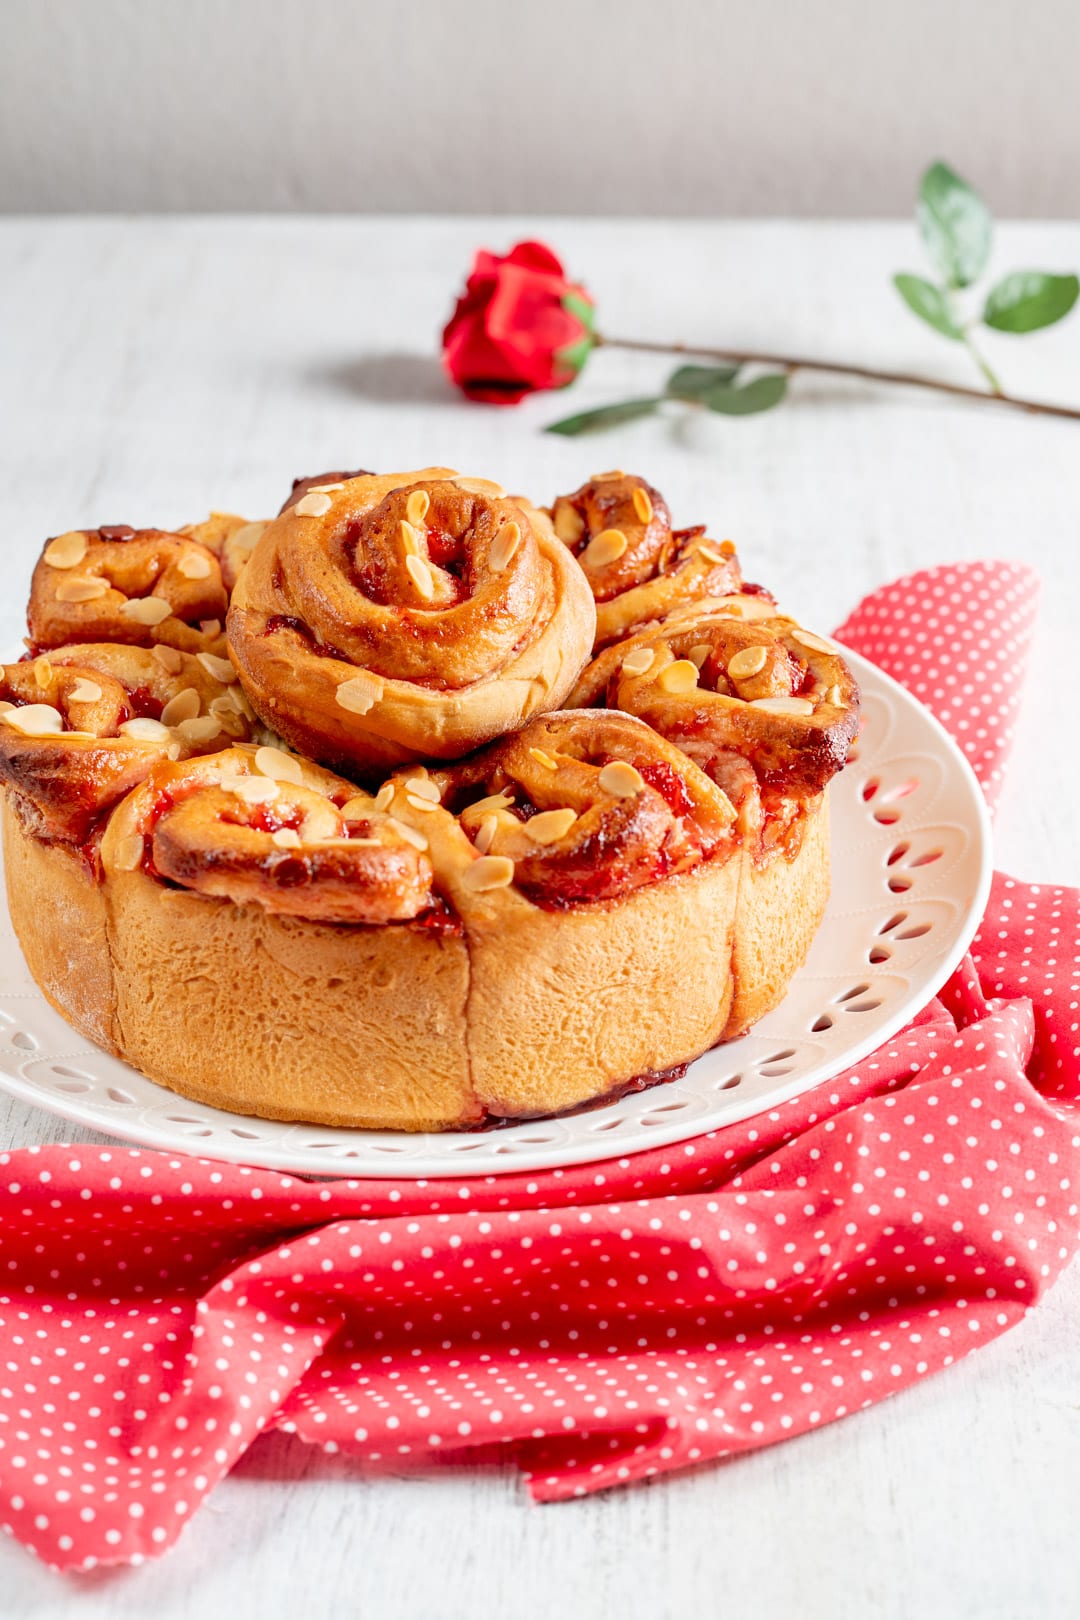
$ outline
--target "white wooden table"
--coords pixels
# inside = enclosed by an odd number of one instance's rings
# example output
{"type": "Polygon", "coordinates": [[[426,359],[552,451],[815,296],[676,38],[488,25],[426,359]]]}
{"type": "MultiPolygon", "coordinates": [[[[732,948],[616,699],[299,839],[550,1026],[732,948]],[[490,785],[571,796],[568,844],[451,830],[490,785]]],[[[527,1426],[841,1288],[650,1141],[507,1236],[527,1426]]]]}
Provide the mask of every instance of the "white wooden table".
{"type": "MultiPolygon", "coordinates": [[[[907,316],[887,281],[893,269],[920,267],[913,229],[900,225],[584,223],[580,221],[214,220],[8,222],[0,226],[3,287],[4,588],[0,603],[4,647],[18,640],[28,572],[44,536],[83,523],[179,524],[215,506],[268,516],[295,475],[336,466],[404,467],[444,461],[546,498],[603,465],[643,470],[664,492],[679,522],[706,517],[737,539],[751,576],[768,580],[803,620],[827,629],[872,585],[924,563],[989,555],[1032,559],[1048,581],[1035,665],[998,826],[999,864],[1027,878],[1080,882],[1074,668],[1080,585],[1080,426],[801,377],[785,409],[741,422],[680,413],[590,441],[541,436],[539,425],[575,408],[651,390],[665,363],[601,353],[571,395],[541,397],[514,411],[465,406],[453,396],[434,363],[438,332],[474,247],[542,233],[594,289],[603,326],[626,335],[763,345],[966,376],[963,357],[907,316]]],[[[807,1620],[1051,1620],[1080,1613],[1075,1520],[1080,1478],[1080,1275],[1075,1267],[1033,1319],[945,1375],[857,1417],[742,1461],[563,1506],[532,1507],[512,1470],[372,1476],[281,1436],[267,1438],[218,1491],[168,1558],[145,1568],[67,1582],[41,1569],[13,1543],[0,1544],[0,1613],[21,1617],[338,1617],[459,1620],[556,1615],[648,1620],[719,1614],[807,1620]]],[[[1080,402],[1080,316],[1069,325],[1040,337],[987,343],[1011,386],[1080,402]]],[[[1072,269],[1080,265],[1080,225],[1002,227],[997,265],[1072,269]]],[[[0,1143],[11,1146],[89,1136],[23,1105],[0,1100],[0,1143]]]]}

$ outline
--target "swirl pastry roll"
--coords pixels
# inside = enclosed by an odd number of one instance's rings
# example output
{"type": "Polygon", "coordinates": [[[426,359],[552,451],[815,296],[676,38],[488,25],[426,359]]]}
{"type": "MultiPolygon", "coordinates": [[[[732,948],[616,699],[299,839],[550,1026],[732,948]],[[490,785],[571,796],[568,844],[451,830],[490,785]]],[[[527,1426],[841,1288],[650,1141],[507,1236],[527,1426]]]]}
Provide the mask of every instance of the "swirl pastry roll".
{"type": "MultiPolygon", "coordinates": [[[[122,525],[98,529],[69,531],[47,542],[33,575],[28,613],[29,641],[35,651],[54,649],[67,643],[108,642],[148,647],[161,644],[192,652],[225,652],[222,636],[228,600],[218,551],[194,536],[153,529],[138,530],[122,525]]],[[[242,520],[223,516],[203,527],[205,537],[224,542],[244,527],[242,520]]]]}
{"type": "Polygon", "coordinates": [[[245,690],[256,712],[294,746],[329,765],[369,776],[413,759],[457,757],[564,701],[592,647],[595,613],[586,581],[541,514],[525,502],[508,499],[498,485],[438,470],[358,478],[309,487],[263,533],[234,591],[228,622],[229,643],[245,690]]]}
{"type": "Polygon", "coordinates": [[[756,617],[774,610],[773,599],[758,586],[745,590],[733,542],[708,539],[704,525],[674,531],[666,503],[658,491],[642,478],[618,471],[594,476],[572,494],[557,497],[551,509],[552,526],[583,568],[597,603],[596,651],[678,611],[717,598],[727,599],[731,616],[756,617]]]}

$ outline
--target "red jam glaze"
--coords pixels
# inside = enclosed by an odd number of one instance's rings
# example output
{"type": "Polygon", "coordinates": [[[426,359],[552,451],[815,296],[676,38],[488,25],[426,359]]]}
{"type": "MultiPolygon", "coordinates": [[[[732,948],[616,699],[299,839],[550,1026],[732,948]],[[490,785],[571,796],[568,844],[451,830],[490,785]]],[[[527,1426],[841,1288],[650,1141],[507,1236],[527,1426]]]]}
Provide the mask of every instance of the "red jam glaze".
{"type": "Polygon", "coordinates": [[[263,634],[269,635],[284,629],[292,630],[307,643],[309,649],[314,655],[332,658],[342,662],[348,662],[346,655],[329,643],[320,643],[309,626],[300,618],[288,615],[276,614],[268,618],[263,634]]]}
{"type": "Polygon", "coordinates": [[[674,814],[681,816],[691,815],[693,808],[693,802],[679,773],[668,762],[657,761],[637,766],[639,773],[649,786],[659,793],[674,814]]]}

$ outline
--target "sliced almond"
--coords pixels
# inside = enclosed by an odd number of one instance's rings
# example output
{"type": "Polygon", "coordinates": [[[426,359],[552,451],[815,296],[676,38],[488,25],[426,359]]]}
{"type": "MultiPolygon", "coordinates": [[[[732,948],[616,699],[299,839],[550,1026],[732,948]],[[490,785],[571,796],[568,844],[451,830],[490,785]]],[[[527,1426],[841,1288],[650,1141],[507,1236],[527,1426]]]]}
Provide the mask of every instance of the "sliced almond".
{"type": "Polygon", "coordinates": [[[128,599],[122,603],[120,609],[121,616],[130,621],[149,627],[156,627],[173,614],[173,609],[169,602],[155,595],[149,595],[145,597],[128,599]]]}
{"type": "Polygon", "coordinates": [[[271,838],[276,847],[286,849],[294,849],[300,847],[301,843],[300,834],[293,828],[281,828],[271,833],[271,838]]]}
{"type": "Polygon", "coordinates": [[[139,742],[154,743],[167,743],[172,739],[169,727],[156,720],[146,717],[139,717],[123,723],[118,728],[120,735],[139,742]]]}
{"type": "Polygon", "coordinates": [[[196,655],[200,664],[214,679],[224,685],[231,685],[237,681],[237,672],[229,659],[204,651],[196,655]]]}
{"type": "Polygon", "coordinates": [[[411,492],[407,499],[406,506],[406,518],[411,525],[418,526],[423,524],[430,507],[430,496],[427,490],[417,489],[411,492]]]}
{"type": "Polygon", "coordinates": [[[577,814],[573,809],[566,807],[542,812],[531,818],[525,823],[524,831],[531,840],[543,846],[548,846],[557,842],[566,835],[578,819],[577,814]]]}
{"type": "Polygon", "coordinates": [[[585,531],[585,523],[583,518],[573,506],[567,505],[558,506],[553,521],[556,536],[565,544],[572,547],[578,543],[585,531]]]}
{"type": "Polygon", "coordinates": [[[169,646],[159,644],[152,649],[153,657],[167,673],[176,674],[181,671],[183,664],[183,657],[179,650],[169,646]]]}
{"type": "Polygon", "coordinates": [[[699,543],[697,547],[698,554],[708,562],[715,565],[723,565],[726,560],[719,552],[704,544],[699,543]]]}
{"type": "Polygon", "coordinates": [[[254,757],[255,769],[265,776],[277,781],[282,781],[297,785],[303,785],[303,774],[301,764],[298,758],[272,746],[265,745],[258,748],[254,757]]]}
{"type": "Polygon", "coordinates": [[[262,520],[245,524],[234,532],[227,543],[233,547],[246,552],[252,551],[266,528],[268,524],[262,520]]]}
{"type": "Polygon", "coordinates": [[[175,726],[182,722],[195,718],[199,715],[201,707],[200,695],[195,688],[187,687],[178,693],[166,703],[161,712],[161,722],[167,727],[175,726]]]}
{"type": "Polygon", "coordinates": [[[558,761],[545,750],[538,747],[529,747],[529,754],[532,759],[546,769],[554,772],[559,769],[558,761]]]}
{"type": "Polygon", "coordinates": [[[98,599],[107,594],[110,587],[107,581],[99,577],[79,577],[61,579],[56,586],[55,597],[57,601],[67,603],[80,603],[98,599]]]}
{"type": "Polygon", "coordinates": [[[625,472],[621,469],[616,468],[608,471],[593,474],[591,481],[593,484],[620,480],[626,476],[625,472]]]}
{"type": "Polygon", "coordinates": [[[207,715],[182,721],[174,728],[184,740],[192,744],[199,744],[215,740],[223,730],[220,718],[214,715],[207,715]]]}
{"type": "Polygon", "coordinates": [[[842,688],[838,683],[829,688],[826,694],[826,702],[830,705],[836,707],[840,707],[844,706],[843,692],[842,688]]]}
{"type": "Polygon", "coordinates": [[[43,554],[45,562],[53,568],[64,570],[77,566],[85,557],[88,547],[88,541],[85,533],[78,531],[69,531],[52,540],[46,547],[43,554]]]}
{"type": "Polygon", "coordinates": [[[699,673],[696,664],[686,658],[674,662],[665,668],[658,678],[658,684],[665,691],[672,694],[682,694],[690,692],[697,686],[699,673]]]}
{"type": "Polygon", "coordinates": [[[624,532],[613,527],[601,531],[593,537],[581,555],[580,560],[585,566],[592,568],[600,568],[611,564],[624,554],[628,546],[628,541],[624,532]]]}
{"type": "Polygon", "coordinates": [[[689,649],[688,656],[698,669],[700,671],[709,655],[711,650],[708,644],[700,643],[693,646],[689,649]]]}
{"type": "Polygon", "coordinates": [[[655,649],[645,646],[641,646],[632,650],[622,662],[622,671],[630,677],[639,677],[648,672],[655,660],[655,649]]]}
{"type": "Polygon", "coordinates": [[[235,776],[223,780],[221,786],[250,805],[255,805],[273,802],[279,797],[281,790],[277,782],[261,776],[235,776]]]}
{"type": "Polygon", "coordinates": [[[836,655],[840,650],[836,644],[820,636],[800,628],[791,632],[791,639],[806,649],[817,652],[836,655]]]}
{"type": "Polygon", "coordinates": [[[506,492],[503,486],[496,481],[478,478],[456,476],[453,480],[462,490],[491,499],[501,499],[505,497],[506,492]]]}
{"type": "Polygon", "coordinates": [[[295,514],[302,517],[321,517],[329,511],[332,505],[332,501],[328,493],[311,490],[292,508],[295,514]]]}
{"type": "Polygon", "coordinates": [[[649,524],[653,518],[654,512],[652,501],[646,490],[640,486],[635,486],[632,495],[632,500],[636,515],[642,524],[649,524]]]}
{"type": "Polygon", "coordinates": [[[430,565],[420,556],[411,554],[406,556],[405,561],[406,568],[420,596],[426,601],[431,601],[434,596],[434,581],[430,565]]]}
{"type": "Polygon", "coordinates": [[[310,486],[309,493],[335,492],[341,490],[344,486],[344,482],[337,482],[327,483],[310,486]]]}
{"type": "Polygon", "coordinates": [[[91,703],[99,701],[103,695],[101,686],[96,682],[80,676],[68,696],[68,702],[91,703]]]}
{"type": "Polygon", "coordinates": [[[361,715],[367,714],[381,698],[383,693],[383,685],[380,679],[366,671],[361,671],[337,687],[335,693],[335,703],[349,712],[361,715]]]}
{"type": "Polygon", "coordinates": [[[399,836],[419,851],[426,851],[428,847],[428,841],[425,835],[403,822],[393,817],[389,817],[388,822],[399,836]]]}
{"type": "Polygon", "coordinates": [[[371,801],[365,796],[358,795],[348,800],[340,809],[340,814],[345,821],[355,821],[368,818],[371,813],[372,807],[371,801]]]}
{"type": "Polygon", "coordinates": [[[489,796],[475,802],[469,807],[472,812],[479,813],[504,810],[510,807],[513,802],[512,796],[508,790],[504,790],[497,794],[489,796]]]}
{"type": "Polygon", "coordinates": [[[517,522],[509,521],[500,528],[489,552],[489,563],[494,572],[501,572],[506,568],[518,550],[521,540],[521,529],[517,522]]]}
{"type": "Polygon", "coordinates": [[[56,708],[47,704],[30,704],[19,707],[13,707],[3,713],[2,718],[5,723],[29,737],[42,737],[61,734],[64,729],[64,719],[56,708]]]}
{"type": "Polygon", "coordinates": [[[395,795],[396,785],[393,781],[387,781],[379,789],[374,800],[374,807],[376,811],[382,812],[387,810],[395,795]]]}
{"type": "Polygon", "coordinates": [[[750,678],[760,673],[764,668],[767,661],[768,652],[765,646],[758,645],[741,649],[732,656],[727,665],[727,674],[736,681],[750,678]]]}
{"type": "Polygon", "coordinates": [[[474,839],[475,847],[481,855],[486,855],[490,849],[498,828],[498,818],[494,813],[484,817],[474,839]]]}
{"type": "Polygon", "coordinates": [[[420,797],[410,791],[406,791],[406,802],[410,808],[421,813],[432,812],[438,808],[437,804],[428,799],[420,797]]]}
{"type": "Polygon", "coordinates": [[[144,837],[140,834],[131,834],[120,838],[116,844],[114,861],[117,868],[122,871],[134,871],[141,865],[144,853],[144,837]]]}
{"type": "Polygon", "coordinates": [[[419,555],[419,537],[416,529],[410,521],[402,520],[399,524],[399,536],[403,551],[406,557],[419,555]]]}
{"type": "Polygon", "coordinates": [[[617,798],[626,798],[631,797],[642,791],[645,785],[644,779],[636,768],[624,761],[611,761],[603,767],[599,774],[599,784],[602,790],[617,798]]]}
{"type": "Polygon", "coordinates": [[[408,778],[406,785],[408,793],[436,805],[441,802],[441,791],[437,783],[428,775],[408,778]]]}
{"type": "Polygon", "coordinates": [[[486,892],[506,886],[513,882],[515,871],[514,862],[507,857],[486,855],[482,855],[467,868],[462,875],[462,881],[465,887],[476,892],[486,892]]]}
{"type": "Polygon", "coordinates": [[[796,696],[778,696],[753,699],[748,706],[770,713],[794,716],[808,716],[814,712],[814,705],[811,700],[796,696]]]}
{"type": "Polygon", "coordinates": [[[46,689],[50,686],[52,677],[52,665],[48,656],[43,654],[33,660],[33,670],[36,683],[39,688],[46,689]]]}
{"type": "Polygon", "coordinates": [[[212,571],[212,565],[210,559],[200,553],[192,551],[183,555],[177,564],[178,570],[183,577],[193,580],[208,578],[212,571]]]}

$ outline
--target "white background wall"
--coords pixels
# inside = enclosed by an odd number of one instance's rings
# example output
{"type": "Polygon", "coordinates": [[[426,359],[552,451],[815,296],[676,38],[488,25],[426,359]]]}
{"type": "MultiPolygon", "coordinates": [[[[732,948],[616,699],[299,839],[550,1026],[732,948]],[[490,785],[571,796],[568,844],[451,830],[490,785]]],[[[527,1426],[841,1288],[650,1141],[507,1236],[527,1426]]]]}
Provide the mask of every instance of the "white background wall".
{"type": "Polygon", "coordinates": [[[0,0],[0,210],[285,210],[726,214],[907,214],[919,170],[939,154],[977,181],[1000,214],[1077,216],[1080,207],[1080,6],[1072,0],[534,0],[35,0],[0,0]]]}

